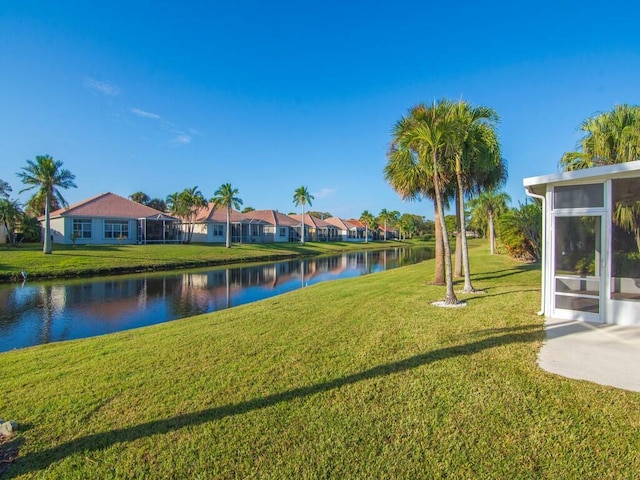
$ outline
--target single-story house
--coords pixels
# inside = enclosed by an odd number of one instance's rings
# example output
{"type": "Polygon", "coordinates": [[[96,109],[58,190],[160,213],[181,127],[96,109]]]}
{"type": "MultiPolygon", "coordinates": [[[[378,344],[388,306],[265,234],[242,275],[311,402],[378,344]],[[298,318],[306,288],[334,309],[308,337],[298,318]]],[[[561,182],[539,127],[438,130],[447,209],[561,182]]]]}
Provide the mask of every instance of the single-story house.
{"type": "MultiPolygon", "coordinates": [[[[214,208],[213,203],[210,203],[200,211],[197,217],[192,237],[192,242],[215,243],[224,243],[226,240],[227,218],[227,213],[225,208],[214,208]]],[[[250,222],[244,214],[232,209],[230,216],[230,223],[233,242],[241,242],[242,238],[242,230],[249,231],[247,226],[250,222]]]]}
{"type": "Polygon", "coordinates": [[[244,235],[245,231],[243,230],[243,235],[234,241],[245,243],[254,242],[258,243],[277,242],[287,242],[300,240],[299,234],[293,227],[301,225],[300,223],[286,215],[274,210],[254,210],[244,214],[245,218],[248,222],[247,231],[248,235],[244,235]]]}
{"type": "MultiPolygon", "coordinates": [[[[309,241],[335,241],[340,239],[339,230],[336,226],[321,219],[308,214],[305,214],[304,224],[305,222],[305,239],[309,241]]],[[[298,223],[294,228],[300,234],[301,214],[288,215],[298,223]]]]}
{"type": "Polygon", "coordinates": [[[352,220],[346,220],[336,217],[331,217],[324,220],[338,229],[338,239],[342,241],[360,241],[364,240],[364,226],[358,220],[357,224],[352,220]]]}
{"type": "MultiPolygon", "coordinates": [[[[72,244],[122,244],[175,243],[181,241],[181,233],[179,227],[180,221],[162,212],[112,193],[107,192],[50,213],[50,224],[53,243],[72,244]]],[[[44,227],[45,217],[41,216],[39,220],[44,227]]]]}
{"type": "Polygon", "coordinates": [[[541,313],[549,317],[621,325],[640,325],[640,161],[527,178],[523,182],[527,194],[541,201],[543,214],[542,251],[542,298],[541,313]]]}

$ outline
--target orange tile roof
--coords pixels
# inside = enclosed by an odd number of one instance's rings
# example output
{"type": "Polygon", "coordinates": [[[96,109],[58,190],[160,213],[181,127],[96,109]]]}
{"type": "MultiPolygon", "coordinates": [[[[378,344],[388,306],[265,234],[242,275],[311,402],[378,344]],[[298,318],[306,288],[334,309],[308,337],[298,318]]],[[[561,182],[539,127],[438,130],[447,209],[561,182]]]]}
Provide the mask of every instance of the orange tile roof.
{"type": "MultiPolygon", "coordinates": [[[[317,228],[324,228],[330,226],[336,226],[327,222],[314,216],[308,215],[310,214],[305,214],[305,225],[317,228]]],[[[295,220],[298,225],[301,219],[301,214],[296,214],[294,215],[289,215],[289,217],[295,220]]]]}
{"type": "Polygon", "coordinates": [[[326,221],[326,222],[341,229],[349,230],[350,228],[341,218],[337,217],[330,217],[324,220],[326,221]]]}
{"type": "MultiPolygon", "coordinates": [[[[226,223],[226,209],[221,207],[214,209],[213,207],[213,203],[209,202],[207,206],[200,211],[197,217],[196,221],[205,222],[226,223]]],[[[231,222],[241,222],[247,219],[245,214],[232,209],[230,217],[231,222]]]]}
{"type": "Polygon", "coordinates": [[[101,194],[71,205],[65,208],[58,209],[50,214],[51,218],[62,216],[76,216],[110,218],[144,218],[155,217],[161,215],[169,219],[175,218],[165,213],[159,211],[110,192],[106,192],[101,194]]]}
{"type": "Polygon", "coordinates": [[[274,210],[255,210],[244,214],[247,219],[252,220],[258,220],[263,221],[272,225],[281,226],[295,226],[300,224],[299,220],[297,221],[290,217],[274,210]]]}

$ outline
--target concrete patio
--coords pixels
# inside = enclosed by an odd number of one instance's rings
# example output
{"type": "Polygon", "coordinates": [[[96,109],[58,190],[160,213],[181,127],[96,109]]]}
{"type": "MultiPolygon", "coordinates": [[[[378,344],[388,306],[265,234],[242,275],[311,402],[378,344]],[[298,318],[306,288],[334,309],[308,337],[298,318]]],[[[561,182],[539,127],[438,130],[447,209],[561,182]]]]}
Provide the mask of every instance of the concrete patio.
{"type": "Polygon", "coordinates": [[[640,327],[634,327],[606,324],[597,324],[578,321],[547,318],[545,322],[546,341],[540,351],[538,358],[539,366],[549,372],[575,379],[579,379],[633,391],[640,392],[640,327]]]}

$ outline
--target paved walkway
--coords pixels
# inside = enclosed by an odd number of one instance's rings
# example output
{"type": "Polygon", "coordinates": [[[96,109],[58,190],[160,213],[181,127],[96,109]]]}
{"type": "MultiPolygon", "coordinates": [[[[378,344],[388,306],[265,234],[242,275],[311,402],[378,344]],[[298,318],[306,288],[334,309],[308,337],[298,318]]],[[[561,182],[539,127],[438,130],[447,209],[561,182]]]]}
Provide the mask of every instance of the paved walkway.
{"type": "Polygon", "coordinates": [[[571,378],[585,380],[604,385],[614,386],[623,389],[640,392],[640,327],[596,324],[576,321],[547,318],[545,322],[546,340],[538,355],[538,363],[544,370],[571,378]]]}

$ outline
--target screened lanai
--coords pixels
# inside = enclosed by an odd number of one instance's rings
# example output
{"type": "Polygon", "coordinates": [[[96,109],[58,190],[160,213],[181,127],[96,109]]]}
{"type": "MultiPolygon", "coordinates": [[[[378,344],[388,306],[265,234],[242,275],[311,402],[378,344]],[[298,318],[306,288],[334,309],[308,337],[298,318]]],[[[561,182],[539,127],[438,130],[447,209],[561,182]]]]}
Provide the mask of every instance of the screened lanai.
{"type": "Polygon", "coordinates": [[[541,313],[551,317],[623,325],[640,325],[640,161],[528,178],[523,181],[527,194],[541,201],[543,211],[542,300],[541,313]]]}

